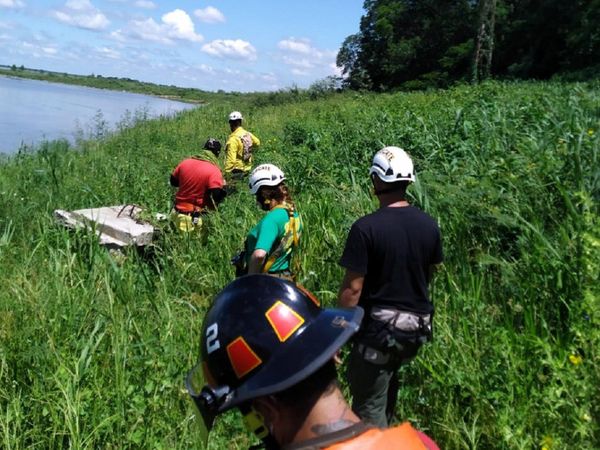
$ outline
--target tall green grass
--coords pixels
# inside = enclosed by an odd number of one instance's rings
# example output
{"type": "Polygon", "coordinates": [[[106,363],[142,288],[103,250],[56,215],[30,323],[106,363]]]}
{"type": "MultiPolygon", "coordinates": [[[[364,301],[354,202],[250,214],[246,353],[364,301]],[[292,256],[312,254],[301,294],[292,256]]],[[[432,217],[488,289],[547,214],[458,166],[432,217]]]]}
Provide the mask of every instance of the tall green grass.
{"type": "MultiPolygon", "coordinates": [[[[410,190],[411,200],[438,219],[443,233],[446,263],[434,280],[435,338],[412,364],[402,369],[398,420],[411,420],[434,437],[444,449],[598,448],[599,324],[600,223],[598,219],[600,192],[600,95],[597,83],[489,83],[436,92],[384,95],[349,93],[309,102],[291,97],[241,97],[237,103],[217,103],[167,119],[123,124],[118,134],[103,133],[100,140],[81,140],[75,149],[64,142],[42,144],[37,152],[23,151],[0,165],[0,441],[3,448],[201,448],[193,410],[183,386],[184,375],[197,359],[200,325],[212,298],[234,275],[228,262],[260,215],[244,185],[207,219],[205,234],[196,238],[164,232],[151,250],[114,255],[101,248],[90,233],[65,231],[53,223],[52,210],[129,203],[141,204],[151,212],[168,212],[173,194],[168,185],[168,174],[180,160],[198,149],[208,136],[226,139],[226,115],[232,108],[244,111],[248,127],[263,140],[255,162],[274,162],[285,170],[306,225],[300,254],[302,282],[332,305],[343,273],[337,264],[350,224],[376,207],[366,173],[372,154],[383,145],[402,145],[415,159],[419,180],[410,190]]],[[[254,440],[243,432],[238,415],[229,414],[220,422],[210,448],[244,448],[254,440]]]]}

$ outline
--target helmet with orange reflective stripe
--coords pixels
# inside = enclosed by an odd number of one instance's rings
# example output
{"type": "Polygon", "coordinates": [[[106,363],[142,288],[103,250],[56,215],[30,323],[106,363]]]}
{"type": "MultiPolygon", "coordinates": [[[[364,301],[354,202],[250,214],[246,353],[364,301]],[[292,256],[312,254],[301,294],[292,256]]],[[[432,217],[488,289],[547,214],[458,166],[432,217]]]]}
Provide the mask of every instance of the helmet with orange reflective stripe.
{"type": "Polygon", "coordinates": [[[266,275],[249,275],[237,279],[228,285],[215,299],[204,320],[201,337],[201,362],[197,371],[203,370],[202,382],[194,386],[193,373],[188,376],[188,388],[207,425],[211,425],[215,415],[258,397],[274,394],[285,390],[311,375],[331,359],[339,348],[358,330],[363,314],[362,309],[323,309],[316,298],[307,291],[286,280],[266,275]]]}

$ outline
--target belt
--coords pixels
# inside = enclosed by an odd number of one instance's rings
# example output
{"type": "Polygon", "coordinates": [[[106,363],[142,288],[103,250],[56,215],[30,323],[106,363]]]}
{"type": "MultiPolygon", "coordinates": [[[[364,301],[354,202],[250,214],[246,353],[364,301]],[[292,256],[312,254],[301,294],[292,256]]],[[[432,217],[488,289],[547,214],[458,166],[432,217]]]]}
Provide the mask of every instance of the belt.
{"type": "Polygon", "coordinates": [[[272,276],[293,281],[294,280],[294,276],[292,272],[290,270],[286,269],[285,270],[270,272],[266,272],[266,274],[272,276]]]}
{"type": "Polygon", "coordinates": [[[200,213],[203,209],[201,207],[192,203],[182,202],[180,202],[174,206],[174,208],[178,213],[191,215],[200,213]],[[184,209],[180,208],[185,208],[185,211],[184,209]]]}

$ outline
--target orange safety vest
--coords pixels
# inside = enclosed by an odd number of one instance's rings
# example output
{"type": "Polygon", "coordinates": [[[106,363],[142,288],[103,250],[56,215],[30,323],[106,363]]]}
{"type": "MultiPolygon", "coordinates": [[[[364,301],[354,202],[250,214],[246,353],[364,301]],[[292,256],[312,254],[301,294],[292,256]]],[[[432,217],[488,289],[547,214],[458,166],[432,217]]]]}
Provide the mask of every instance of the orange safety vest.
{"type": "Polygon", "coordinates": [[[393,428],[385,429],[372,428],[353,438],[325,447],[326,450],[393,450],[440,450],[435,443],[433,448],[427,446],[418,433],[408,422],[406,422],[393,428]]]}

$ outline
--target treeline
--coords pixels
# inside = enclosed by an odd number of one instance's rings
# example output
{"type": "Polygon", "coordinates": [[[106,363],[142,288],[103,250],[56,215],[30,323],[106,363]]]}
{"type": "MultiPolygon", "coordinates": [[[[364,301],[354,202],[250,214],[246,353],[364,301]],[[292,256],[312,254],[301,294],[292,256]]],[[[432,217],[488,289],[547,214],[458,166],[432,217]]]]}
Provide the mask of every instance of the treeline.
{"type": "Polygon", "coordinates": [[[325,98],[341,90],[341,79],[333,76],[318,80],[305,89],[294,86],[270,92],[241,92],[209,91],[193,88],[186,88],[169,85],[156,84],[125,77],[102,76],[98,74],[80,75],[29,68],[13,65],[0,65],[0,75],[82,86],[152,95],[170,99],[192,103],[217,103],[229,101],[251,105],[255,107],[272,106],[325,98]]]}
{"type": "Polygon", "coordinates": [[[457,81],[477,80],[491,76],[505,78],[530,79],[548,79],[558,74],[567,79],[583,79],[596,76],[600,68],[600,34],[597,27],[600,22],[600,0],[364,0],[365,15],[361,19],[359,32],[346,38],[337,56],[337,63],[344,71],[346,87],[384,91],[398,88],[413,89],[429,87],[444,87],[457,81]]]}
{"type": "Polygon", "coordinates": [[[23,78],[40,80],[75,85],[105,89],[131,92],[157,96],[194,103],[203,103],[213,99],[216,94],[192,88],[185,88],[172,85],[163,85],[140,81],[131,78],[109,77],[94,74],[88,75],[80,75],[28,68],[22,66],[18,67],[14,64],[11,66],[0,66],[0,75],[4,75],[23,78]]]}

